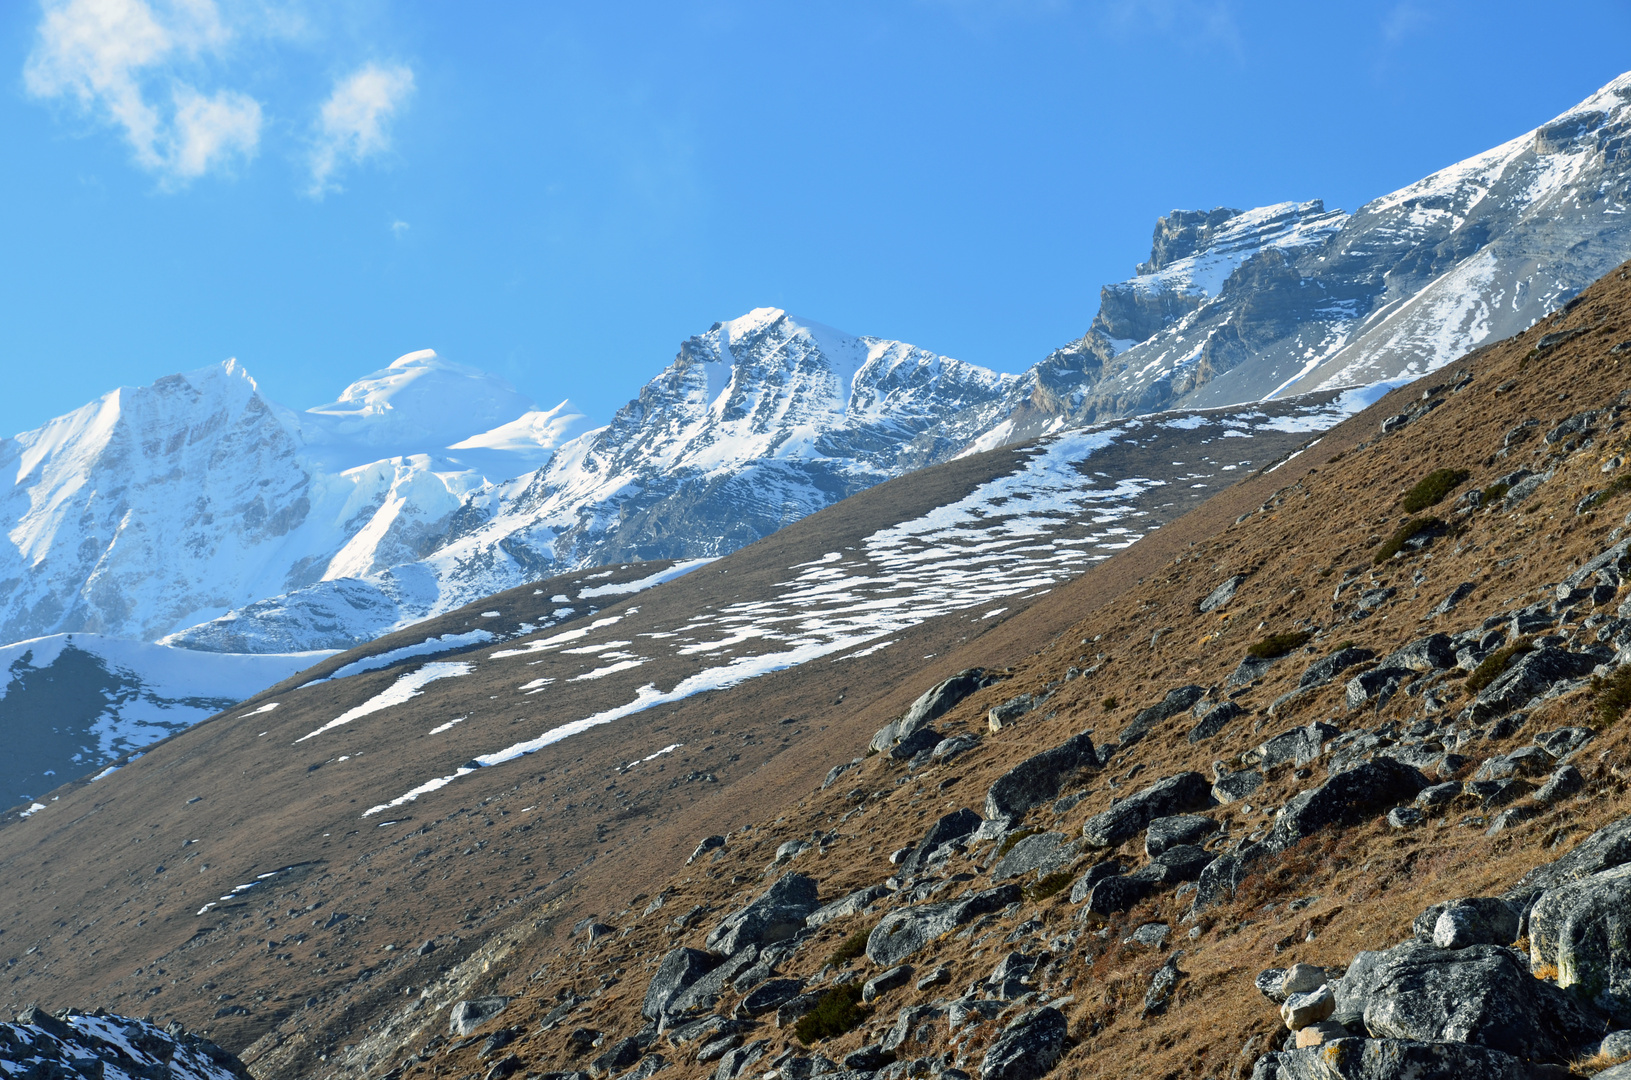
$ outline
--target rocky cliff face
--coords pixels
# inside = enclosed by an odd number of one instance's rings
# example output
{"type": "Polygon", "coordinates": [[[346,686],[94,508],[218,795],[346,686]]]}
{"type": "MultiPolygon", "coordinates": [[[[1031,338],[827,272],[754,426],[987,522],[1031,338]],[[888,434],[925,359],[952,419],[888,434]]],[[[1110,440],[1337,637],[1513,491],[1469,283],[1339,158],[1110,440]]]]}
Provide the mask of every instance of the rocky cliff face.
{"type": "Polygon", "coordinates": [[[1249,210],[1177,211],[1157,223],[1150,260],[1137,266],[1138,277],[1103,289],[1100,310],[1085,336],[1044,359],[1009,395],[1015,434],[1164,408],[1211,405],[1422,374],[1477,346],[1528,326],[1631,253],[1631,75],[1626,75],[1540,128],[1345,214],[1313,200],[1249,210]]]}

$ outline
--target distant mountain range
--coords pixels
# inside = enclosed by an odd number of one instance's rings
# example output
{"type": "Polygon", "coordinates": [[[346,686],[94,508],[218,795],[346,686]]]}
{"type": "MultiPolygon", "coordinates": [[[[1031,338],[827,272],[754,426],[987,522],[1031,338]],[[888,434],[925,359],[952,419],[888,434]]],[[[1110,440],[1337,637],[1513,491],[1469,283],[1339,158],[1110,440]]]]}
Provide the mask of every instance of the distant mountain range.
{"type": "MultiPolygon", "coordinates": [[[[1088,333],[1017,376],[998,373],[896,341],[850,335],[776,309],[759,309],[701,332],[605,426],[592,429],[568,402],[544,411],[500,379],[420,351],[349,386],[331,404],[298,413],[270,402],[235,361],[110,394],[38,429],[0,442],[0,505],[8,542],[0,545],[0,643],[72,633],[219,653],[296,654],[349,647],[508,588],[584,568],[638,560],[716,558],[874,484],[953,458],[1132,414],[1219,406],[1412,377],[1529,324],[1631,253],[1631,76],[1625,76],[1544,126],[1345,215],[1312,201],[1245,210],[1176,211],[1158,222],[1149,256],[1132,279],[1106,287],[1088,333]]],[[[1183,469],[1148,468],[1148,482],[1176,483],[1183,469]]]]}

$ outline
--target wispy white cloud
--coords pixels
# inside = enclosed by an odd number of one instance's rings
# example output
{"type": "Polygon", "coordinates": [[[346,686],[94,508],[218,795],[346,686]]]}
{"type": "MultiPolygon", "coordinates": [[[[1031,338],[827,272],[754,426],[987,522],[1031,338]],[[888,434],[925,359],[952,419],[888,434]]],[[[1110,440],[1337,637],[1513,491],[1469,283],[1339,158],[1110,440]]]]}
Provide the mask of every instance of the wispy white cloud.
{"type": "Polygon", "coordinates": [[[25,89],[35,98],[71,100],[84,111],[123,130],[139,165],[160,177],[167,185],[177,185],[254,155],[260,140],[262,117],[260,104],[244,93],[225,89],[207,95],[179,76],[178,68],[223,52],[233,38],[213,0],[172,0],[157,4],[141,0],[45,0],[35,43],[24,66],[25,89]]]}
{"type": "Polygon", "coordinates": [[[1415,35],[1418,31],[1432,23],[1433,17],[1430,11],[1416,3],[1412,3],[1408,1],[1396,4],[1384,17],[1381,26],[1383,37],[1389,45],[1398,44],[1415,35]]]}
{"type": "Polygon", "coordinates": [[[397,65],[388,67],[370,63],[337,82],[331,95],[322,105],[316,124],[314,143],[310,159],[310,195],[319,198],[328,191],[338,190],[336,175],[345,165],[358,163],[390,149],[390,124],[415,89],[413,72],[407,66],[397,65]]]}

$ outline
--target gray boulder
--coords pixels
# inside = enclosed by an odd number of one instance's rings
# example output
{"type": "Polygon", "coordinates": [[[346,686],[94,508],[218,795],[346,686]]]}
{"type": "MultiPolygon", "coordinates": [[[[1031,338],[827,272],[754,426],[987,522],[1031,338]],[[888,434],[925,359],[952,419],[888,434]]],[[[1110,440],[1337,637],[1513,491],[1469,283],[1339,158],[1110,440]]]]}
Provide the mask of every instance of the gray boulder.
{"type": "MultiPolygon", "coordinates": [[[[1363,1023],[1372,1036],[1430,1042],[1454,1041],[1475,1044],[1528,1060],[1562,1062],[1570,1059],[1579,1048],[1601,1036],[1603,1027],[1571,994],[1530,975],[1526,959],[1512,948],[1477,944],[1457,951],[1409,940],[1382,955],[1351,991],[1363,998],[1363,1023]]],[[[1341,982],[1346,983],[1356,974],[1351,969],[1341,982]]]]}
{"type": "Polygon", "coordinates": [[[1550,803],[1582,791],[1584,784],[1584,777],[1575,765],[1567,764],[1553,771],[1539,789],[1533,793],[1533,799],[1543,803],[1550,803]]]}
{"type": "Polygon", "coordinates": [[[1557,986],[1571,990],[1622,1026],[1631,1026],[1631,864],[1626,864],[1545,891],[1535,904],[1528,918],[1531,963],[1536,967],[1549,963],[1557,968],[1557,986]]]}
{"type": "Polygon", "coordinates": [[[675,997],[670,1003],[667,1010],[670,1015],[683,1014],[699,1008],[709,1008],[714,1006],[737,977],[747,972],[755,966],[759,952],[758,947],[750,944],[743,947],[723,960],[711,971],[697,979],[675,997]]]}
{"type": "Polygon", "coordinates": [[[1598,830],[1560,859],[1533,869],[1511,890],[1504,895],[1509,899],[1526,899],[1538,892],[1592,876],[1605,870],[1631,862],[1631,815],[1598,830]]]}
{"type": "Polygon", "coordinates": [[[1025,837],[1014,844],[992,867],[990,879],[994,882],[1034,872],[1040,877],[1066,866],[1076,855],[1076,847],[1063,833],[1049,832],[1025,837]]]}
{"type": "Polygon", "coordinates": [[[1246,759],[1265,771],[1286,762],[1300,766],[1316,760],[1322,753],[1326,742],[1340,734],[1340,730],[1328,724],[1314,722],[1307,725],[1289,730],[1273,737],[1246,753],[1246,759]]]}
{"type": "Polygon", "coordinates": [[[1214,858],[1198,846],[1175,846],[1164,851],[1145,866],[1128,874],[1107,876],[1095,884],[1087,894],[1087,910],[1106,915],[1126,910],[1161,888],[1197,879],[1214,858]]]}
{"type": "Polygon", "coordinates": [[[1171,717],[1188,710],[1205,696],[1207,688],[1197,685],[1188,685],[1169,691],[1161,702],[1140,711],[1119,733],[1118,738],[1122,748],[1129,747],[1144,737],[1157,724],[1171,717]]]}
{"type": "Polygon", "coordinates": [[[1217,778],[1211,789],[1211,794],[1219,803],[1228,804],[1248,797],[1258,789],[1264,781],[1263,774],[1252,768],[1235,772],[1227,772],[1217,778]]]}
{"type": "Polygon", "coordinates": [[[724,847],[726,843],[725,837],[720,835],[714,835],[705,838],[700,842],[687,861],[687,865],[692,864],[705,853],[724,847]]]}
{"type": "Polygon", "coordinates": [[[883,1036],[880,1044],[885,1051],[894,1051],[911,1041],[919,1025],[929,1020],[939,1017],[942,1013],[941,1009],[927,1005],[916,1005],[901,1007],[892,1026],[883,1036]]]}
{"type": "Polygon", "coordinates": [[[931,726],[923,726],[907,735],[887,752],[892,760],[909,761],[918,754],[927,751],[931,751],[944,739],[943,735],[931,726]]]}
{"type": "Polygon", "coordinates": [[[1212,818],[1202,815],[1173,815],[1152,820],[1148,825],[1145,843],[1146,854],[1153,857],[1179,845],[1195,845],[1218,829],[1218,823],[1212,818]]]}
{"type": "Polygon", "coordinates": [[[1016,821],[1035,806],[1056,799],[1068,781],[1083,769],[1099,767],[1090,735],[1084,734],[1075,736],[1058,746],[1023,761],[996,780],[988,791],[984,806],[986,818],[1016,821]]]}
{"type": "Polygon", "coordinates": [[[768,1046],[768,1040],[760,1039],[730,1050],[719,1059],[719,1064],[712,1075],[714,1080],[732,1080],[746,1073],[749,1068],[762,1057],[768,1046]]]}
{"type": "Polygon", "coordinates": [[[727,954],[734,953],[746,945],[762,945],[790,938],[805,926],[806,917],[820,906],[817,897],[817,883],[811,878],[795,873],[788,873],[743,909],[727,916],[705,938],[705,946],[713,952],[727,954]]]}
{"type": "Polygon", "coordinates": [[[1466,721],[1477,723],[1502,716],[1523,706],[1561,681],[1588,676],[1601,661],[1595,656],[1585,653],[1577,653],[1554,647],[1545,647],[1526,653],[1512,663],[1472,701],[1460,715],[1466,721]]]}
{"type": "Polygon", "coordinates": [[[666,953],[648,987],[641,1010],[642,1016],[649,1020],[657,1020],[684,991],[717,966],[718,958],[706,952],[686,947],[678,947],[666,953]]]}
{"type": "Polygon", "coordinates": [[[1162,780],[1138,792],[1112,807],[1088,819],[1083,828],[1083,835],[1089,847],[1115,847],[1143,831],[1154,819],[1206,807],[1211,804],[1211,786],[1200,773],[1186,772],[1162,780]]]}
{"type": "Polygon", "coordinates": [[[1456,666],[1456,651],[1449,636],[1443,633],[1437,633],[1414,641],[1383,658],[1378,666],[1384,668],[1400,668],[1419,673],[1448,669],[1456,666]]]}
{"type": "Polygon", "coordinates": [[[1045,1006],[1022,1014],[1008,1025],[982,1059],[980,1067],[980,1080],[1037,1080],[1051,1070],[1063,1056],[1067,1037],[1067,1024],[1063,1014],[1054,1008],[1045,1006]]]}
{"type": "Polygon", "coordinates": [[[832,921],[859,913],[889,894],[889,889],[880,884],[857,890],[841,898],[819,908],[806,918],[806,927],[815,928],[832,921]]]}
{"type": "Polygon", "coordinates": [[[962,808],[938,818],[901,864],[903,873],[915,873],[928,863],[937,850],[944,846],[970,837],[983,822],[982,818],[970,809],[962,808]]]}
{"type": "Polygon", "coordinates": [[[946,933],[981,915],[999,910],[1022,899],[1018,885],[1006,884],[949,901],[916,905],[894,910],[884,916],[868,937],[866,955],[873,964],[884,968],[893,967],[946,933]]]}
{"type": "Polygon", "coordinates": [[[467,1036],[483,1024],[497,1016],[508,1006],[510,998],[501,996],[486,996],[464,1000],[456,1003],[450,1013],[449,1024],[451,1033],[458,1036],[467,1036]]]}
{"type": "Polygon", "coordinates": [[[798,995],[803,988],[803,980],[795,978],[768,979],[757,986],[742,999],[735,1013],[740,1017],[756,1017],[775,1010],[798,995]]]}
{"type": "Polygon", "coordinates": [[[1198,611],[1204,615],[1227,605],[1232,599],[1239,586],[1246,580],[1245,575],[1234,575],[1224,581],[1212,590],[1198,605],[1198,611]]]}
{"type": "Polygon", "coordinates": [[[1391,807],[1410,802],[1428,784],[1420,772],[1391,758],[1379,757],[1331,777],[1322,785],[1294,796],[1279,813],[1265,843],[1271,850],[1283,850],[1305,837],[1331,826],[1350,826],[1386,812],[1391,807]]]}
{"type": "Polygon", "coordinates": [[[870,744],[870,749],[882,753],[917,730],[943,715],[970,695],[998,681],[981,669],[976,668],[962,671],[936,685],[917,698],[902,717],[879,730],[870,744]]]}
{"type": "Polygon", "coordinates": [[[1527,1063],[1510,1055],[1483,1047],[1454,1042],[1431,1043],[1412,1040],[1347,1038],[1300,1049],[1270,1053],[1258,1059],[1250,1080],[1473,1080],[1537,1080],[1527,1063]]]}
{"type": "Polygon", "coordinates": [[[1202,701],[1195,708],[1200,721],[1188,732],[1188,742],[1195,743],[1216,736],[1232,721],[1245,713],[1233,700],[1216,703],[1202,701]]]}
{"type": "Polygon", "coordinates": [[[1566,761],[1578,750],[1596,736],[1591,729],[1579,727],[1565,727],[1554,731],[1538,734],[1534,739],[1535,744],[1545,749],[1555,758],[1561,761],[1566,761]]]}
{"type": "Polygon", "coordinates": [[[1442,949],[1461,949],[1473,945],[1511,945],[1519,935],[1522,912],[1503,899],[1495,897],[1475,897],[1457,900],[1433,906],[1422,913],[1413,923],[1413,932],[1418,940],[1429,942],[1442,949]]]}
{"type": "Polygon", "coordinates": [[[863,1001],[871,1002],[883,994],[905,985],[910,979],[914,970],[908,965],[897,965],[867,980],[862,989],[863,1001]]]}
{"type": "Polygon", "coordinates": [[[1371,650],[1354,647],[1348,647],[1337,651],[1311,664],[1298,679],[1298,690],[1308,690],[1328,684],[1341,672],[1360,663],[1373,659],[1375,655],[1371,650]]]}

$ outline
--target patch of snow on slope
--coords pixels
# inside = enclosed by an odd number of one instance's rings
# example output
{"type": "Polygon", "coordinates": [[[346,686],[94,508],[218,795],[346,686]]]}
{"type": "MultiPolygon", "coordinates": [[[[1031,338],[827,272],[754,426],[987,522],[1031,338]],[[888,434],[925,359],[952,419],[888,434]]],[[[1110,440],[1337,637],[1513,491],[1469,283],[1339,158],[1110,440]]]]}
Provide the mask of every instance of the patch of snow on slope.
{"type": "Polygon", "coordinates": [[[438,654],[494,641],[497,637],[491,632],[479,629],[463,633],[453,633],[426,638],[422,643],[399,647],[380,654],[363,658],[346,665],[325,678],[313,682],[324,682],[344,678],[364,672],[391,666],[405,659],[438,654]]]}
{"type": "Polygon", "coordinates": [[[711,558],[680,561],[668,569],[637,580],[623,583],[592,587],[580,590],[578,595],[580,600],[604,596],[630,594],[642,591],[675,579],[698,568],[716,560],[711,558]]]}
{"type": "Polygon", "coordinates": [[[461,661],[428,663],[414,672],[400,676],[389,688],[296,740],[297,744],[362,717],[405,702],[422,693],[425,686],[439,679],[466,676],[474,670],[474,664],[461,661]]]}
{"type": "MultiPolygon", "coordinates": [[[[794,567],[773,596],[694,614],[673,649],[676,656],[707,654],[708,665],[665,690],[647,683],[627,702],[472,758],[472,764],[425,782],[365,812],[366,817],[411,802],[481,768],[516,760],[572,736],[648,709],[873,643],[933,617],[977,608],[1065,581],[1140,538],[1135,500],[1161,482],[1135,477],[1101,479],[1080,466],[1116,440],[1139,441],[1159,431],[1164,420],[1135,420],[1051,437],[1021,452],[1022,465],[979,486],[966,497],[865,537],[857,553],[832,553],[794,567]],[[724,660],[716,655],[734,648],[739,654],[724,660]]],[[[1210,411],[1200,414],[1223,435],[1227,425],[1274,431],[1321,431],[1375,400],[1362,389],[1325,403],[1210,411]]],[[[489,654],[493,659],[553,651],[589,636],[591,627],[489,654]]],[[[580,649],[592,656],[614,642],[580,649]]],[[[530,682],[518,690],[527,694],[542,689],[530,682]]]]}

